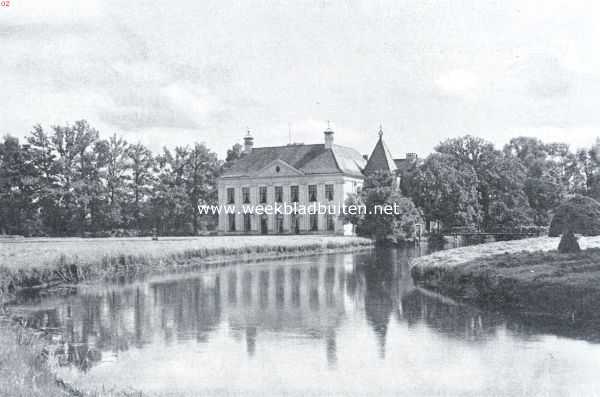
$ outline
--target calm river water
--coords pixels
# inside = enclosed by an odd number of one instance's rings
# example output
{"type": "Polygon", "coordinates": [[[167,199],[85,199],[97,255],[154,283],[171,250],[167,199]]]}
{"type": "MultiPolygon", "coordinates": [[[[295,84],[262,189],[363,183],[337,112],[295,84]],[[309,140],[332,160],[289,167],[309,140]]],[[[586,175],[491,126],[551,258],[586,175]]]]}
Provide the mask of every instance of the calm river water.
{"type": "Polygon", "coordinates": [[[301,396],[354,395],[358,396],[403,395],[411,396],[462,395],[572,395],[600,395],[600,344],[570,337],[569,324],[544,324],[539,321],[516,320],[466,307],[414,288],[409,272],[408,258],[419,253],[413,249],[326,255],[209,268],[201,272],[160,277],[128,285],[108,285],[81,287],[72,295],[33,298],[15,308],[31,319],[33,325],[53,333],[55,342],[51,348],[61,377],[83,389],[113,388],[171,395],[286,395],[301,396]]]}

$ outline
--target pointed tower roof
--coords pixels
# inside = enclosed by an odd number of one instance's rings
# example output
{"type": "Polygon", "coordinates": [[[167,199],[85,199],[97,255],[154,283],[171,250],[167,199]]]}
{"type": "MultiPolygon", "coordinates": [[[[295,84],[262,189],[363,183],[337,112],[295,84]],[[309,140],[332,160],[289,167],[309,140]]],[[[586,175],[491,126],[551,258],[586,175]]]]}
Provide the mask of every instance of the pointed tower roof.
{"type": "Polygon", "coordinates": [[[389,150],[383,140],[383,133],[381,125],[379,131],[379,137],[378,141],[369,157],[367,164],[364,170],[364,173],[367,174],[378,171],[386,171],[392,173],[394,173],[397,169],[396,165],[389,150]]]}

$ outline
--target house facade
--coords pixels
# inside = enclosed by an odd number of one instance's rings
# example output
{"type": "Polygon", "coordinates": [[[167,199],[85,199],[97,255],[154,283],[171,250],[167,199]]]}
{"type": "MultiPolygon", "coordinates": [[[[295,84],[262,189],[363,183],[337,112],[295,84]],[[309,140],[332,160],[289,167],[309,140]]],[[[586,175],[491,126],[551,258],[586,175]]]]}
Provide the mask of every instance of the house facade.
{"type": "MultiPolygon", "coordinates": [[[[355,149],[334,144],[334,133],[330,128],[323,132],[324,142],[320,144],[292,144],[274,147],[254,147],[254,138],[248,134],[244,139],[244,149],[242,155],[218,180],[218,202],[221,208],[228,208],[219,214],[218,229],[219,234],[329,234],[348,235],[353,233],[352,225],[344,223],[343,219],[335,213],[310,213],[307,208],[320,206],[340,209],[350,193],[356,193],[361,189],[366,173],[379,169],[386,170],[383,164],[396,165],[382,139],[381,130],[377,145],[368,160],[355,149]],[[278,213],[264,209],[283,208],[283,204],[294,208],[288,213],[278,213]],[[257,214],[256,208],[263,209],[257,214]]],[[[397,167],[390,171],[396,173],[397,167]]]]}

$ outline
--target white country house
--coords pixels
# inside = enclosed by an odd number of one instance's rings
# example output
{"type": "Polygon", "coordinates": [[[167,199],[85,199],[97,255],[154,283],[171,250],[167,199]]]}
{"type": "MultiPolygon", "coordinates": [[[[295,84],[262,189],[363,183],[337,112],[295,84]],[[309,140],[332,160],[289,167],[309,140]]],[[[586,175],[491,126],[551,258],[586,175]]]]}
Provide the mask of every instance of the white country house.
{"type": "Polygon", "coordinates": [[[345,224],[341,217],[331,214],[314,214],[303,211],[287,214],[266,214],[244,213],[244,207],[250,208],[273,206],[287,204],[306,208],[312,205],[334,205],[340,208],[349,194],[358,192],[362,186],[365,175],[378,170],[383,170],[398,174],[405,165],[416,161],[416,156],[407,154],[407,159],[394,160],[383,141],[381,128],[379,132],[379,139],[371,155],[368,159],[352,148],[334,144],[334,132],[328,128],[324,133],[324,144],[289,144],[284,146],[266,147],[254,147],[254,139],[249,133],[244,138],[244,147],[242,156],[218,179],[218,203],[223,207],[235,208],[234,213],[220,212],[218,222],[218,232],[225,234],[353,234],[352,224],[345,224]]]}

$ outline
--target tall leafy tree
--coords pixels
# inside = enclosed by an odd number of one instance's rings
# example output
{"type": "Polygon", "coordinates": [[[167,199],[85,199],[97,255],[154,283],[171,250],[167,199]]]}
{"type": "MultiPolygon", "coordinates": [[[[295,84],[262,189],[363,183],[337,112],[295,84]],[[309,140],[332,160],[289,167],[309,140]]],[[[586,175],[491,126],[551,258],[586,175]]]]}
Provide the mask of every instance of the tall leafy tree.
{"type": "Polygon", "coordinates": [[[211,151],[203,144],[196,143],[193,148],[187,151],[187,157],[184,163],[184,171],[185,187],[193,220],[192,225],[194,234],[198,234],[199,222],[199,215],[198,204],[215,204],[217,200],[216,179],[221,165],[215,153],[211,151]]]}
{"type": "Polygon", "coordinates": [[[128,218],[133,221],[134,226],[139,230],[155,226],[151,220],[150,224],[142,222],[144,215],[149,215],[147,210],[147,202],[152,191],[152,187],[155,182],[154,171],[155,160],[150,150],[140,143],[127,146],[126,155],[129,160],[128,166],[132,175],[128,179],[129,183],[128,190],[130,194],[129,204],[128,218]]]}
{"type": "Polygon", "coordinates": [[[462,137],[450,139],[443,142],[436,147],[437,152],[448,155],[456,163],[457,167],[461,165],[470,165],[476,173],[478,182],[477,187],[479,204],[482,212],[482,224],[484,229],[490,230],[519,225],[526,225],[533,222],[531,210],[524,191],[526,175],[523,165],[518,160],[495,149],[492,143],[479,138],[468,135],[462,137]]]}
{"type": "Polygon", "coordinates": [[[34,201],[36,192],[39,188],[37,171],[32,160],[32,154],[28,146],[21,146],[17,138],[10,136],[5,136],[3,142],[0,142],[0,233],[34,235],[38,234],[37,215],[34,201]]]}
{"type": "Polygon", "coordinates": [[[93,145],[98,138],[98,131],[94,129],[85,121],[76,121],[73,125],[59,126],[54,126],[51,141],[57,154],[57,192],[59,196],[58,206],[62,225],[59,226],[59,234],[69,234],[77,233],[84,235],[86,225],[86,220],[89,210],[89,205],[93,195],[94,175],[92,161],[94,155],[92,151],[93,145]]]}
{"type": "Polygon", "coordinates": [[[396,186],[394,176],[385,172],[377,172],[367,176],[360,194],[349,196],[346,202],[347,205],[355,205],[366,209],[365,213],[348,215],[346,220],[354,224],[359,235],[375,238],[378,243],[401,243],[415,239],[416,224],[421,223],[420,213],[410,198],[404,197],[396,186]],[[386,207],[389,211],[388,213],[382,212],[386,207]]]}
{"type": "Polygon", "coordinates": [[[100,141],[96,146],[95,150],[98,154],[101,163],[105,168],[104,175],[106,186],[106,198],[108,209],[108,220],[111,227],[122,226],[124,222],[123,212],[126,201],[126,193],[127,183],[130,178],[129,173],[130,167],[128,153],[128,144],[124,139],[114,134],[107,140],[100,141]]]}
{"type": "Polygon", "coordinates": [[[409,196],[413,201],[423,212],[423,216],[428,230],[432,221],[441,222],[444,227],[457,226],[478,226],[481,218],[477,192],[478,179],[473,167],[468,164],[459,164],[446,154],[434,153],[428,157],[414,172],[408,175],[403,183],[409,196]]]}

